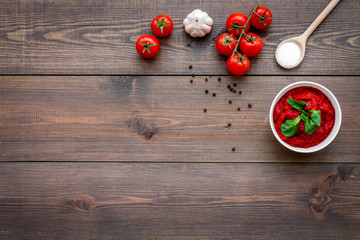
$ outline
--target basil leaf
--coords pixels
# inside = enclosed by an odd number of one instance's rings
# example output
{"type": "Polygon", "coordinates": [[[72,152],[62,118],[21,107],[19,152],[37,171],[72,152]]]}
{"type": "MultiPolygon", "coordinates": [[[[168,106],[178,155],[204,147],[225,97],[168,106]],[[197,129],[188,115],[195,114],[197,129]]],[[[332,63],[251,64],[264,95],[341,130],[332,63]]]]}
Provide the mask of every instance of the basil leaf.
{"type": "Polygon", "coordinates": [[[299,100],[298,103],[303,109],[304,109],[304,108],[307,104],[301,100],[299,100]]]}
{"type": "Polygon", "coordinates": [[[316,123],[311,119],[307,119],[305,122],[305,132],[309,135],[311,135],[317,128],[316,123]]]}
{"type": "Polygon", "coordinates": [[[290,97],[287,101],[291,106],[300,111],[304,110],[303,109],[306,105],[307,104],[302,101],[300,99],[298,103],[296,100],[295,100],[291,98],[290,97]]]}
{"type": "Polygon", "coordinates": [[[317,126],[320,126],[321,122],[321,111],[309,110],[309,111],[311,114],[311,118],[317,126]]]}
{"type": "Polygon", "coordinates": [[[281,130],[283,134],[283,135],[288,137],[292,136],[297,132],[299,123],[300,123],[301,117],[300,115],[294,119],[290,120],[286,120],[281,126],[281,130]]]}
{"type": "Polygon", "coordinates": [[[302,117],[300,118],[304,121],[308,120],[309,118],[309,116],[307,112],[303,111],[300,116],[302,117]]]}

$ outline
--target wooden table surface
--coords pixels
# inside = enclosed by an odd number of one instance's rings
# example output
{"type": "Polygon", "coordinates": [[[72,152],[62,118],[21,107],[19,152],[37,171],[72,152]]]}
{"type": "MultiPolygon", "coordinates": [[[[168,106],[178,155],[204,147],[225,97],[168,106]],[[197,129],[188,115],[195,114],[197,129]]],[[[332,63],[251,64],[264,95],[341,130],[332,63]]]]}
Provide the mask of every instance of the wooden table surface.
{"type": "Polygon", "coordinates": [[[226,17],[235,11],[249,13],[256,1],[204,1],[176,0],[171,1],[91,0],[1,0],[0,8],[0,239],[223,239],[274,239],[278,240],[303,239],[325,240],[360,239],[360,0],[342,0],[308,40],[305,59],[299,67],[291,71],[280,68],[273,59],[276,46],[282,40],[302,33],[330,0],[277,1],[269,0],[263,3],[272,10],[274,19],[271,28],[257,32],[264,38],[264,49],[258,57],[251,59],[251,68],[247,75],[240,77],[230,76],[226,68],[226,59],[216,52],[215,39],[225,31],[226,17]],[[343,122],[338,136],[328,147],[314,154],[300,154],[289,151],[277,142],[270,129],[268,114],[273,97],[287,84],[304,80],[313,81],[328,87],[339,100],[343,115],[343,122]],[[160,54],[153,60],[142,59],[135,50],[135,42],[141,34],[151,34],[150,20],[162,12],[172,17],[175,27],[171,35],[160,40],[160,54]],[[193,39],[184,32],[182,21],[195,7],[204,10],[214,19],[213,31],[203,39],[193,39]],[[228,92],[227,85],[234,83],[242,94],[228,92]]]}

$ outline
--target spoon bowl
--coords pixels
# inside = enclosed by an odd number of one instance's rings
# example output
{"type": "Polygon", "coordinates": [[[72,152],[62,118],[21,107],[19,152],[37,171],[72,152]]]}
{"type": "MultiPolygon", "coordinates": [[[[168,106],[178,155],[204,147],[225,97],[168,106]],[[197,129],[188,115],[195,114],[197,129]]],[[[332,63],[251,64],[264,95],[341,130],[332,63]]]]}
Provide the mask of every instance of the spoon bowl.
{"type": "Polygon", "coordinates": [[[306,44],[306,38],[304,38],[303,35],[296,37],[287,39],[281,42],[278,46],[275,53],[275,58],[278,64],[282,67],[287,69],[291,69],[296,67],[301,63],[303,59],[305,54],[306,44]],[[294,55],[299,55],[297,56],[289,56],[294,58],[290,59],[287,59],[284,55],[288,53],[286,51],[290,48],[294,51],[295,51],[294,55]],[[299,51],[298,53],[296,52],[299,51]]]}

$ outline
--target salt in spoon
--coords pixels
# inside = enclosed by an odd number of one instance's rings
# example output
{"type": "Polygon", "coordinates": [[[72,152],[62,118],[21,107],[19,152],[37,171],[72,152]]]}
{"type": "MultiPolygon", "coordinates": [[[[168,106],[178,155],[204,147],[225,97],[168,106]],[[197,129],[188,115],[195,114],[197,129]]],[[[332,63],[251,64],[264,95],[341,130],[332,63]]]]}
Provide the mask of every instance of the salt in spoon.
{"type": "Polygon", "coordinates": [[[291,69],[297,67],[302,61],[304,57],[307,39],[326,17],[334,8],[341,0],[332,0],[327,6],[313,22],[302,35],[292,38],[287,39],[281,42],[278,46],[275,53],[275,57],[278,64],[282,67],[287,69],[291,69]]]}

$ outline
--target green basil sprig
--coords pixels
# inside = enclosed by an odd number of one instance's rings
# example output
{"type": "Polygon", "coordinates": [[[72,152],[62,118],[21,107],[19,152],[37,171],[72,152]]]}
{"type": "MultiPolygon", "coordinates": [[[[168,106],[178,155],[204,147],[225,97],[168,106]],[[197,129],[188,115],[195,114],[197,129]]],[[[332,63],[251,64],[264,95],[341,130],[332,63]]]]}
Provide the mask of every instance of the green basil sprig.
{"type": "Polygon", "coordinates": [[[309,135],[311,135],[316,129],[317,131],[317,126],[320,126],[321,122],[321,111],[310,110],[307,112],[303,109],[307,104],[301,100],[297,101],[291,98],[290,97],[287,101],[290,105],[296,109],[296,110],[301,111],[300,115],[294,119],[290,120],[286,120],[281,126],[281,130],[283,134],[283,135],[288,137],[292,136],[297,132],[300,121],[303,120],[305,123],[305,132],[309,135]],[[310,112],[311,114],[311,118],[310,120],[309,116],[308,112],[310,112]]]}

